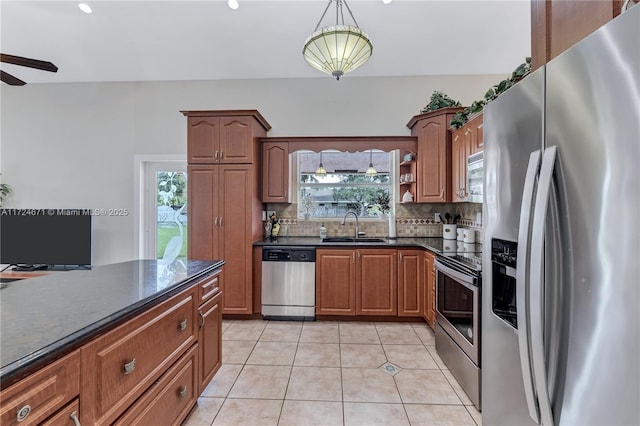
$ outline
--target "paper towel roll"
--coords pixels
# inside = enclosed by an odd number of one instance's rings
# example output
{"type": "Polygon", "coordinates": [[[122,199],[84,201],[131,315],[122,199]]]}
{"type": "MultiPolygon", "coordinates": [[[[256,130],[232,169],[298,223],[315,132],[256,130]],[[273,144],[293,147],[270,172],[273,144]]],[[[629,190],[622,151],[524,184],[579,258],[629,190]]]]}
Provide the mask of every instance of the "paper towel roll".
{"type": "Polygon", "coordinates": [[[389,214],[389,238],[394,239],[396,238],[396,223],[394,215],[389,214]]]}

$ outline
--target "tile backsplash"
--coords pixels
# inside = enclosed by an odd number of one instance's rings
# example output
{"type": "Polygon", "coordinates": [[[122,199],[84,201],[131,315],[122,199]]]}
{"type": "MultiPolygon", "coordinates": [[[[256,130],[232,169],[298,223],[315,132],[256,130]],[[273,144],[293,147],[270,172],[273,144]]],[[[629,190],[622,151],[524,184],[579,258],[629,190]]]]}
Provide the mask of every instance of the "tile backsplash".
{"type": "MultiPolygon", "coordinates": [[[[457,225],[476,230],[476,241],[482,242],[482,224],[478,220],[482,210],[482,204],[474,203],[434,203],[426,204],[413,203],[409,204],[396,204],[396,237],[442,237],[442,225],[435,218],[435,213],[440,213],[443,218],[447,212],[454,216],[460,213],[461,219],[457,225]]],[[[355,222],[352,217],[348,218],[345,226],[341,225],[341,219],[315,219],[305,220],[297,218],[297,209],[295,204],[267,204],[266,209],[275,211],[281,222],[281,236],[301,236],[314,237],[319,236],[320,225],[324,222],[328,236],[353,236],[355,232],[355,222]]],[[[378,219],[361,219],[359,223],[359,230],[370,237],[389,237],[389,219],[386,217],[378,219]]]]}

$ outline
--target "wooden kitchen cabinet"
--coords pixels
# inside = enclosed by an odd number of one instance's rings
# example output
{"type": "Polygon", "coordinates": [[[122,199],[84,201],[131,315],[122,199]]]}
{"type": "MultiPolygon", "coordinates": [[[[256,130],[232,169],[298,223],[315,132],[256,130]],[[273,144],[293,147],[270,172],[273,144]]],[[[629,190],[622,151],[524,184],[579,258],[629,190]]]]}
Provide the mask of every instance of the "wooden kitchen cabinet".
{"type": "Polygon", "coordinates": [[[212,379],[221,366],[222,358],[221,335],[222,337],[222,309],[221,304],[222,296],[221,292],[217,294],[204,303],[198,308],[199,320],[198,341],[200,346],[199,357],[199,376],[197,394],[201,394],[212,379]]]}
{"type": "Polygon", "coordinates": [[[188,165],[189,192],[188,201],[189,221],[188,234],[188,248],[189,258],[205,260],[224,259],[226,263],[220,278],[224,284],[223,301],[223,314],[249,314],[253,313],[252,286],[252,243],[262,237],[261,204],[256,204],[256,173],[254,165],[188,165]]]}
{"type": "Polygon", "coordinates": [[[605,24],[620,14],[623,0],[531,0],[531,60],[532,70],[537,69],[605,24]]]}
{"type": "Polygon", "coordinates": [[[265,137],[270,126],[257,110],[233,110],[229,111],[182,111],[188,121],[188,208],[189,220],[188,257],[192,259],[210,260],[223,259],[226,263],[221,279],[224,284],[222,314],[253,314],[252,267],[252,244],[263,237],[262,215],[263,207],[260,195],[259,160],[261,156],[260,138],[265,137]]]}
{"type": "Polygon", "coordinates": [[[463,108],[444,108],[439,110],[414,116],[407,125],[411,130],[412,136],[416,136],[418,141],[417,166],[417,189],[416,202],[422,203],[443,202],[451,202],[451,135],[448,130],[450,121],[454,114],[463,108]]]}
{"type": "Polygon", "coordinates": [[[41,369],[33,374],[3,390],[0,394],[0,425],[32,425],[39,424],[55,413],[63,415],[67,413],[57,412],[71,401],[78,397],[80,390],[80,352],[77,350],[41,369]]]}
{"type": "Polygon", "coordinates": [[[356,315],[356,250],[350,249],[316,249],[316,315],[356,315]]]}
{"type": "Polygon", "coordinates": [[[288,142],[268,142],[262,141],[262,203],[290,203],[291,199],[290,184],[291,184],[289,152],[289,146],[288,142]]]}
{"type": "Polygon", "coordinates": [[[259,162],[259,155],[258,146],[254,139],[264,136],[271,127],[257,110],[244,110],[242,111],[181,111],[187,118],[188,127],[187,144],[187,163],[192,164],[215,164],[219,163],[234,164],[251,164],[259,162]]]}
{"type": "Polygon", "coordinates": [[[138,398],[176,362],[197,341],[197,330],[195,326],[197,291],[194,286],[90,342],[81,348],[81,385],[80,398],[82,407],[81,423],[94,425],[101,424],[111,424],[138,398]]]}
{"type": "Polygon", "coordinates": [[[39,425],[41,426],[78,426],[80,417],[79,404],[79,399],[76,398],[70,403],[55,414],[49,418],[44,422],[39,425]]]}
{"type": "Polygon", "coordinates": [[[398,196],[401,203],[411,203],[416,202],[417,186],[417,169],[416,152],[401,151],[401,155],[399,167],[399,191],[398,196]],[[404,201],[404,194],[408,191],[413,197],[410,201],[404,201]],[[404,159],[404,155],[409,155],[413,159],[404,159]]]}
{"type": "Polygon", "coordinates": [[[464,202],[468,201],[467,161],[469,156],[483,150],[483,134],[482,127],[483,119],[481,113],[469,121],[462,127],[452,132],[452,156],[451,160],[452,178],[452,202],[464,202]]]}
{"type": "Polygon", "coordinates": [[[396,249],[317,249],[316,254],[316,315],[372,315],[397,316],[397,272],[396,249]]]}
{"type": "Polygon", "coordinates": [[[423,316],[424,308],[423,294],[424,290],[423,261],[423,250],[419,249],[397,249],[398,259],[398,316],[403,317],[419,317],[423,316]]]}
{"type": "Polygon", "coordinates": [[[148,390],[128,411],[115,422],[113,426],[156,425],[177,426],[182,424],[194,405],[199,394],[197,382],[198,372],[197,374],[198,363],[197,359],[198,345],[196,344],[191,348],[158,380],[148,390]]]}
{"type": "Polygon", "coordinates": [[[423,251],[423,264],[424,286],[424,313],[423,317],[431,327],[435,329],[435,314],[436,294],[435,271],[435,255],[427,251],[423,251]]]}
{"type": "Polygon", "coordinates": [[[378,315],[397,316],[397,272],[396,249],[357,249],[356,254],[356,315],[378,315]]]}

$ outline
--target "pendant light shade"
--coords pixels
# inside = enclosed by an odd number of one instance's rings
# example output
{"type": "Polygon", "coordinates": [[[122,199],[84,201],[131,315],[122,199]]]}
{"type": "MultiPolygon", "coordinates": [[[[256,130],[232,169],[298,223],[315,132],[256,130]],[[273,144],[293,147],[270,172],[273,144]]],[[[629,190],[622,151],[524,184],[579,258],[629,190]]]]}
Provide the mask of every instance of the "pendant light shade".
{"type": "Polygon", "coordinates": [[[320,160],[319,165],[315,172],[315,175],[325,176],[327,173],[327,172],[323,165],[322,158],[322,150],[320,153],[320,160]]]}
{"type": "Polygon", "coordinates": [[[355,69],[366,62],[372,54],[372,44],[365,32],[359,28],[348,5],[345,0],[330,0],[314,31],[306,41],[303,50],[303,55],[308,64],[317,69],[333,76],[338,80],[346,73],[355,69]],[[336,3],[336,21],[335,25],[318,29],[332,1],[336,3]],[[342,7],[344,3],[355,25],[345,25],[344,18],[342,7]]]}
{"type": "Polygon", "coordinates": [[[370,176],[372,176],[377,175],[377,171],[374,167],[372,161],[372,150],[370,150],[370,163],[368,168],[365,173],[365,175],[370,176]]]}

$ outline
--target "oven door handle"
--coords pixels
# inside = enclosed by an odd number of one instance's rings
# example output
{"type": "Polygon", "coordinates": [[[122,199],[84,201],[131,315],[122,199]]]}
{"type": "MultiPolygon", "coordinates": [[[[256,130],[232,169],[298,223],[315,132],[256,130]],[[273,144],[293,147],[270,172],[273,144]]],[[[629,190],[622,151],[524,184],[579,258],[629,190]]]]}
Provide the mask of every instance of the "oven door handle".
{"type": "Polygon", "coordinates": [[[523,196],[521,206],[518,237],[518,248],[516,270],[516,304],[518,332],[518,342],[520,357],[521,372],[524,386],[525,396],[530,417],[539,425],[539,409],[533,383],[534,382],[530,344],[530,322],[527,296],[529,285],[528,261],[530,250],[529,243],[531,228],[531,216],[534,199],[536,179],[539,171],[541,151],[537,150],[530,154],[523,191],[523,196]]]}
{"type": "Polygon", "coordinates": [[[474,285],[475,278],[467,274],[462,273],[447,266],[439,262],[436,258],[435,264],[436,270],[441,272],[445,274],[454,279],[468,289],[473,291],[477,289],[477,286],[474,285]]]}

